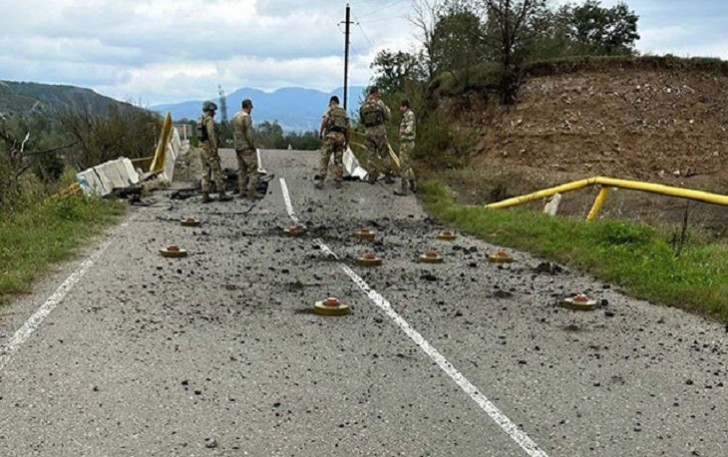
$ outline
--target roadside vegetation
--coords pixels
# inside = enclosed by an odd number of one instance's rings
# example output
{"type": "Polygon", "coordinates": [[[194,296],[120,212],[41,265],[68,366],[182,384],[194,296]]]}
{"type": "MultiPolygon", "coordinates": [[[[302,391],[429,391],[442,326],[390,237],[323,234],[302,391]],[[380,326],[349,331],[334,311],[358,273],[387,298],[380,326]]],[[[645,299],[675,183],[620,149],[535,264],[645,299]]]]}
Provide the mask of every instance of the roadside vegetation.
{"type": "Polygon", "coordinates": [[[0,219],[0,305],[4,304],[15,295],[29,292],[34,281],[50,270],[52,264],[66,259],[78,252],[79,248],[87,244],[106,227],[117,221],[119,217],[124,214],[125,206],[123,202],[84,197],[78,196],[54,197],[9,216],[5,215],[0,219]]]}
{"type": "Polygon", "coordinates": [[[141,109],[122,109],[118,106],[108,104],[106,114],[93,113],[88,107],[42,115],[18,115],[0,120],[0,304],[7,302],[13,295],[29,291],[33,281],[49,270],[52,264],[73,256],[79,249],[124,212],[124,204],[106,200],[85,198],[79,195],[58,196],[74,182],[76,172],[119,157],[138,158],[152,154],[161,123],[159,116],[141,109]]]}
{"type": "Polygon", "coordinates": [[[545,259],[584,271],[623,289],[632,296],[652,302],[684,309],[728,322],[728,244],[724,242],[712,243],[702,241],[699,232],[691,233],[687,243],[684,236],[676,242],[674,235],[646,225],[614,220],[599,221],[590,223],[568,217],[553,217],[537,212],[521,209],[494,210],[458,204],[453,196],[437,181],[429,181],[420,185],[420,195],[428,211],[437,218],[488,242],[533,253],[545,259]]]}

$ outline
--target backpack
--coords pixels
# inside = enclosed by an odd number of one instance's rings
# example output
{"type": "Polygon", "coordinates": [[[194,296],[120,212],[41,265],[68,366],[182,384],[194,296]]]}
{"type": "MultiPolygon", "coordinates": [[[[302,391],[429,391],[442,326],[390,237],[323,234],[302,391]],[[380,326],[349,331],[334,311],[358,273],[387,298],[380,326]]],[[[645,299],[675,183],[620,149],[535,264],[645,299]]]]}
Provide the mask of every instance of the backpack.
{"type": "Polygon", "coordinates": [[[327,126],[329,131],[345,133],[348,126],[347,112],[342,108],[337,106],[330,109],[329,114],[327,126]]]}
{"type": "Polygon", "coordinates": [[[384,115],[381,108],[377,102],[377,99],[371,98],[364,102],[360,108],[360,115],[362,123],[367,127],[371,127],[380,125],[384,123],[384,115]]]}
{"type": "Polygon", "coordinates": [[[198,121],[197,124],[197,134],[199,141],[203,142],[205,141],[209,141],[210,139],[205,123],[205,117],[201,116],[198,121]]]}

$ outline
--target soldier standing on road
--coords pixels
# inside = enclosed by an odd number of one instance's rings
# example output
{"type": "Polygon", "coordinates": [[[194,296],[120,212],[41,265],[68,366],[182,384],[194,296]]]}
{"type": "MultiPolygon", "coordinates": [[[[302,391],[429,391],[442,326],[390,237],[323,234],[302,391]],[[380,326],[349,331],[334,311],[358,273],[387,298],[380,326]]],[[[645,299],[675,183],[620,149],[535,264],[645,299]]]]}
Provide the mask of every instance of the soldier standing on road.
{"type": "Polygon", "coordinates": [[[319,173],[314,179],[315,187],[319,189],[323,188],[323,184],[327,175],[331,154],[334,154],[335,174],[335,185],[337,189],[341,188],[343,179],[343,154],[350,140],[349,123],[349,118],[345,109],[339,106],[339,98],[333,95],[330,100],[329,106],[323,115],[319,135],[324,142],[321,151],[319,173]]]}
{"type": "Polygon", "coordinates": [[[203,113],[198,122],[198,137],[202,146],[202,155],[201,159],[203,167],[203,172],[201,185],[202,189],[202,203],[208,203],[212,201],[210,197],[210,180],[214,180],[219,196],[219,201],[230,201],[233,197],[226,195],[222,173],[218,148],[219,144],[220,132],[219,128],[214,121],[215,112],[217,109],[217,105],[210,101],[204,101],[202,108],[203,113]]]}
{"type": "Polygon", "coordinates": [[[388,145],[385,126],[385,123],[391,119],[391,111],[380,98],[380,93],[377,85],[370,88],[368,97],[361,106],[359,112],[360,118],[366,129],[365,143],[367,151],[368,167],[368,183],[375,184],[381,170],[385,172],[385,182],[389,184],[394,182],[391,175],[391,160],[389,156],[388,145]]]}
{"type": "Polygon", "coordinates": [[[415,144],[416,128],[416,120],[415,115],[411,109],[409,101],[405,99],[400,104],[400,110],[402,114],[402,118],[400,126],[400,149],[399,153],[401,182],[401,189],[393,191],[397,195],[404,196],[408,195],[409,190],[416,191],[416,185],[414,173],[412,167],[411,159],[415,144]]]}
{"type": "Polygon", "coordinates": [[[262,198],[265,196],[258,193],[257,189],[259,181],[259,166],[257,154],[257,149],[255,143],[251,112],[253,108],[253,102],[249,99],[242,100],[242,109],[232,117],[232,123],[235,148],[239,166],[238,175],[239,194],[240,198],[262,198]]]}

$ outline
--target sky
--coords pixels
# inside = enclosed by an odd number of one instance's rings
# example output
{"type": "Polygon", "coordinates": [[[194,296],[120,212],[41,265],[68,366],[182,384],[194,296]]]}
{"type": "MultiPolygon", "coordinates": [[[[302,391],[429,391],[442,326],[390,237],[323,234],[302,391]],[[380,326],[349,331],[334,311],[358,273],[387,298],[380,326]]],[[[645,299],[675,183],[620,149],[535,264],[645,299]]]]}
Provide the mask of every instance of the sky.
{"type": "MultiPolygon", "coordinates": [[[[102,94],[143,106],[216,97],[219,85],[229,93],[243,87],[250,87],[267,91],[294,86],[329,91],[344,85],[344,23],[347,0],[0,0],[2,23],[0,30],[0,80],[27,81],[88,87],[102,94]]],[[[640,18],[637,28],[642,37],[636,46],[641,53],[656,55],[671,54],[684,57],[718,57],[728,60],[728,2],[716,0],[624,0],[640,18]]],[[[369,65],[378,51],[384,49],[414,52],[418,45],[418,30],[412,23],[412,3],[424,0],[349,0],[352,18],[349,77],[349,85],[367,85],[373,76],[369,65]]],[[[612,7],[618,0],[602,0],[602,7],[612,7]]]]}

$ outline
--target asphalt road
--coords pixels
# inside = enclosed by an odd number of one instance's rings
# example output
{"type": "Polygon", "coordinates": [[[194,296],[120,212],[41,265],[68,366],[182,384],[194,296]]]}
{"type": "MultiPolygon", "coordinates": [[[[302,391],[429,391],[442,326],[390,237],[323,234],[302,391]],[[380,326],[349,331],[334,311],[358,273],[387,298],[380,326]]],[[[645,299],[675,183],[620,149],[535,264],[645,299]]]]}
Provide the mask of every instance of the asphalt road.
{"type": "Polygon", "coordinates": [[[123,224],[114,228],[80,259],[62,266],[38,286],[35,293],[0,311],[0,456],[417,456],[569,457],[726,456],[728,451],[728,334],[724,326],[675,310],[627,298],[610,285],[514,251],[514,264],[495,266],[485,259],[496,247],[463,235],[451,243],[434,239],[442,227],[427,218],[415,197],[393,197],[391,185],[347,182],[342,190],[312,188],[318,155],[312,152],[262,151],[264,167],[275,176],[263,201],[201,204],[198,196],[184,200],[170,200],[171,192],[156,192],[145,206],[133,206],[123,224]],[[583,291],[605,305],[595,312],[572,312],[556,306],[561,297],[583,291]],[[347,317],[323,317],[312,314],[313,303],[334,295],[352,307],[347,317]],[[358,267],[354,259],[369,249],[385,259],[380,268],[358,267]],[[176,243],[191,254],[186,259],[166,259],[157,250],[176,243]],[[423,265],[414,259],[433,248],[446,258],[443,265],[423,265]],[[308,227],[304,238],[288,238],[281,232],[298,220],[308,227]],[[361,242],[352,235],[363,227],[377,229],[375,242],[361,242]],[[181,227],[179,221],[190,214],[204,222],[200,228],[181,227]]]}

